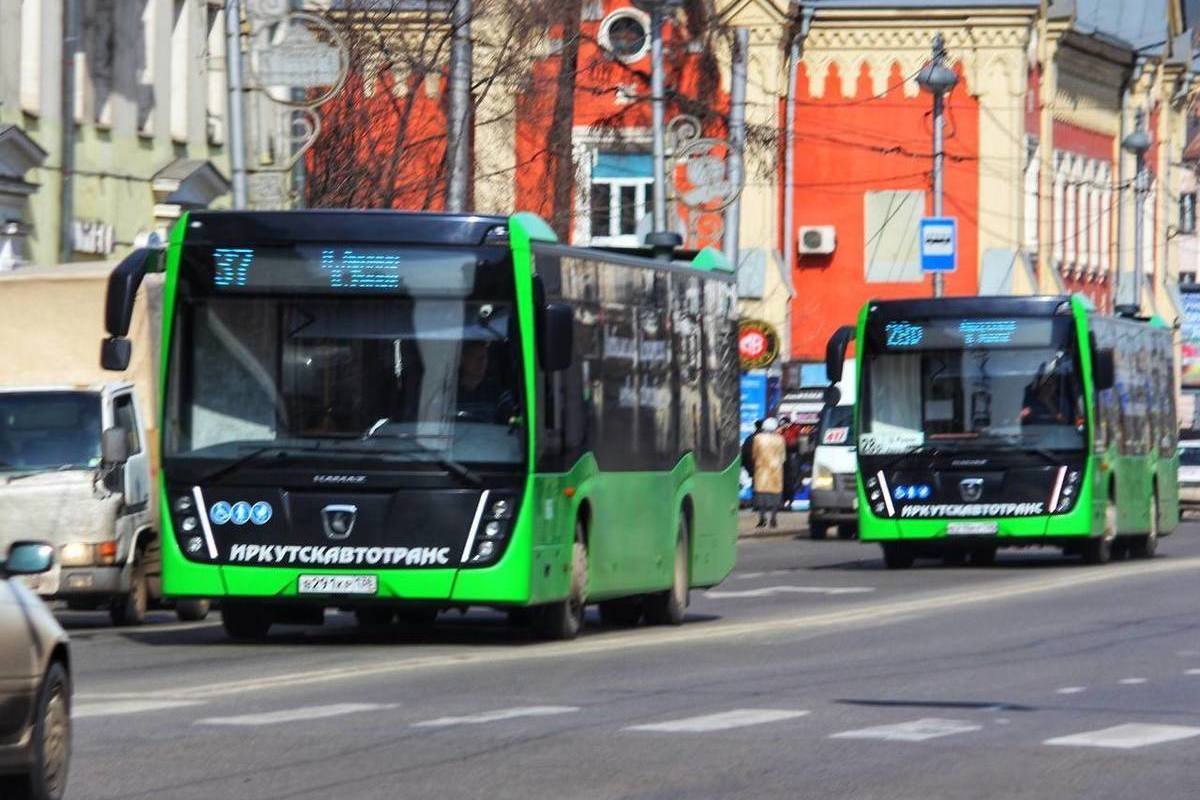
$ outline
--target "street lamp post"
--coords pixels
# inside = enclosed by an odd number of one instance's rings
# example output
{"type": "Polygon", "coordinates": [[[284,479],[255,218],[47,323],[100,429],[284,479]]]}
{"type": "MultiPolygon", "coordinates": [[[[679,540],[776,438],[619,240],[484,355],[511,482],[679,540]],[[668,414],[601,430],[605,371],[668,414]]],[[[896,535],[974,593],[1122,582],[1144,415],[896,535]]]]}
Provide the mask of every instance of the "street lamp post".
{"type": "Polygon", "coordinates": [[[225,5],[226,21],[226,48],[228,103],[228,147],[230,158],[233,209],[243,209],[247,207],[248,197],[245,157],[244,92],[242,73],[241,22],[240,3],[236,0],[228,0],[225,5]]]}
{"type": "Polygon", "coordinates": [[[667,232],[665,145],[665,86],[663,56],[663,40],[662,31],[665,14],[681,7],[683,0],[633,0],[636,7],[650,14],[651,58],[651,82],[653,161],[653,199],[652,208],[654,233],[667,232]]]}
{"type": "MultiPolygon", "coordinates": [[[[932,95],[933,101],[933,216],[938,217],[943,216],[943,98],[957,85],[958,79],[956,74],[945,65],[946,53],[942,33],[935,34],[932,45],[932,57],[918,73],[917,80],[921,88],[932,95]]],[[[944,289],[942,274],[935,272],[933,278],[933,297],[942,297],[944,289]]]]}
{"type": "Polygon", "coordinates": [[[1135,128],[1122,142],[1122,149],[1136,157],[1136,165],[1134,183],[1135,196],[1134,211],[1134,253],[1133,302],[1122,307],[1123,312],[1135,315],[1141,310],[1142,284],[1144,276],[1143,250],[1144,236],[1144,221],[1143,208],[1146,193],[1145,154],[1149,149],[1151,144],[1150,138],[1145,129],[1145,111],[1138,109],[1135,128]]]}

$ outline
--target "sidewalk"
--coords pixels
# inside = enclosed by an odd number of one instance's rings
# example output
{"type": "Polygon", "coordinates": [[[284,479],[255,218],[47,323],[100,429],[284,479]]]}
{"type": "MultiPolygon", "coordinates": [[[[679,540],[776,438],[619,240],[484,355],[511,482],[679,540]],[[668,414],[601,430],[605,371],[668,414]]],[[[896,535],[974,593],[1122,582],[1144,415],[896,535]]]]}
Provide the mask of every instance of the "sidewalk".
{"type": "Polygon", "coordinates": [[[765,527],[761,528],[755,527],[759,516],[753,511],[745,509],[739,511],[738,538],[770,537],[777,536],[793,537],[799,535],[808,536],[808,513],[804,511],[781,511],[777,517],[778,528],[765,527]]]}

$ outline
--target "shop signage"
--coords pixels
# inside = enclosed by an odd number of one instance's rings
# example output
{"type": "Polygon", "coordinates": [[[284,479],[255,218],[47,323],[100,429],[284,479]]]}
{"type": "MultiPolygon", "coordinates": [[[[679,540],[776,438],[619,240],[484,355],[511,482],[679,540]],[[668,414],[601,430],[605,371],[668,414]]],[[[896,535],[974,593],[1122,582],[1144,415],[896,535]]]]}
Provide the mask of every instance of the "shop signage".
{"type": "Polygon", "coordinates": [[[762,369],[773,363],[779,355],[779,338],[773,326],[763,320],[745,319],[739,323],[738,346],[742,370],[762,369]]]}

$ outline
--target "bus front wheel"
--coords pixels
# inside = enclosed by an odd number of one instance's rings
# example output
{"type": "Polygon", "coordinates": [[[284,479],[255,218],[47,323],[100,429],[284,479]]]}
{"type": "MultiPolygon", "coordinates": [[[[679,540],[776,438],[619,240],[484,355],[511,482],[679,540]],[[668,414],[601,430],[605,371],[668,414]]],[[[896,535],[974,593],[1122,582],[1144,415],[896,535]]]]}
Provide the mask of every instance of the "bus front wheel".
{"type": "Polygon", "coordinates": [[[582,629],[587,598],[588,582],[588,556],[585,540],[583,522],[577,524],[572,556],[571,580],[568,596],[560,601],[541,606],[534,615],[536,632],[541,638],[551,640],[568,640],[576,638],[582,629]]]}
{"type": "Polygon", "coordinates": [[[888,542],[881,545],[883,552],[886,567],[892,570],[911,568],[915,561],[915,555],[912,549],[906,545],[898,542],[888,542]]]}

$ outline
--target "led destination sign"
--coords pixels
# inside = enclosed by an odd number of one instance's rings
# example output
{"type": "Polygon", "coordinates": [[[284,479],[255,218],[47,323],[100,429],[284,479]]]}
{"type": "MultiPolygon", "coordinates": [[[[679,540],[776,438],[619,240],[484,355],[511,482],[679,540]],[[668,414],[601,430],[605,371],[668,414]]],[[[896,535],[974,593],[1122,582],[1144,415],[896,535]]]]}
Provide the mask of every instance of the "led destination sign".
{"type": "Polygon", "coordinates": [[[1062,335],[1056,335],[1054,319],[1032,318],[973,318],[975,319],[895,320],[877,323],[873,332],[875,340],[885,348],[891,350],[918,350],[973,349],[1026,347],[1051,347],[1061,341],[1062,335]]]}

